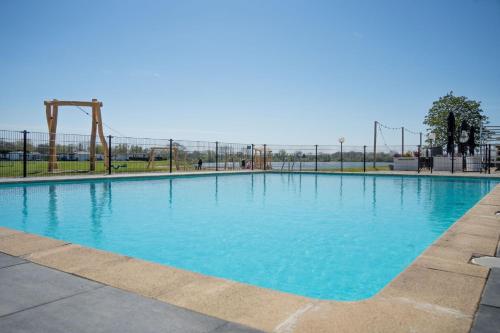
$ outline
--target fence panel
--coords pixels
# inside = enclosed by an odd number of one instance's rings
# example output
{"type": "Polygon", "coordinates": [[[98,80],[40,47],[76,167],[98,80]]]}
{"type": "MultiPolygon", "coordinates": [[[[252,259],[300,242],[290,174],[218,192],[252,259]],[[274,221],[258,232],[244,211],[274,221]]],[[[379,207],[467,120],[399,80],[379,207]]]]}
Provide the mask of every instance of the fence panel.
{"type": "Polygon", "coordinates": [[[112,173],[156,172],[169,172],[169,156],[170,140],[166,139],[134,138],[130,137],[111,137],[111,168],[112,173]]]}
{"type": "MultiPolygon", "coordinates": [[[[315,171],[315,145],[266,145],[266,170],[289,171],[315,171]]],[[[258,163],[258,158],[257,160],[256,166],[258,163]]]]}
{"type": "Polygon", "coordinates": [[[19,131],[14,131],[0,130],[0,177],[23,177],[23,133],[19,131]]]}
{"type": "MultiPolygon", "coordinates": [[[[394,170],[394,160],[399,157],[397,169],[404,170],[417,163],[417,171],[452,170],[447,165],[451,155],[441,148],[412,145],[382,145],[375,147],[371,146],[333,145],[299,145],[251,144],[182,140],[123,137],[107,137],[106,148],[96,137],[95,164],[90,163],[91,137],[87,135],[59,134],[52,138],[49,133],[0,130],[0,177],[24,177],[62,175],[95,174],[146,172],[182,172],[199,170],[227,171],[249,169],[281,171],[336,171],[357,172],[387,170],[394,170]],[[109,145],[111,153],[111,163],[108,168],[106,150],[109,145]]],[[[494,168],[497,157],[495,147],[477,146],[473,157],[469,151],[464,157],[457,144],[454,151],[452,162],[454,171],[465,171],[482,172],[487,171],[488,164],[494,168]],[[491,153],[492,162],[488,162],[491,153]]]]}

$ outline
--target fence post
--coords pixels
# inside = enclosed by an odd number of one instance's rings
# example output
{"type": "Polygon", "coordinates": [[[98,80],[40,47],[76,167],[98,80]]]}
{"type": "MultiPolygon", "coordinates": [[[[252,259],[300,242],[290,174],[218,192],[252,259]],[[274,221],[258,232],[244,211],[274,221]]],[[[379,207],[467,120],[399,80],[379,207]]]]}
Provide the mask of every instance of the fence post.
{"type": "MultiPolygon", "coordinates": [[[[173,139],[169,139],[169,173],[172,173],[172,169],[173,161],[172,162],[173,156],[173,139]]],[[[153,157],[154,159],[154,156],[153,157]]]]}
{"type": "Polygon", "coordinates": [[[417,168],[417,173],[420,173],[420,168],[421,152],[421,147],[422,146],[418,145],[418,153],[417,168]]]}
{"type": "Polygon", "coordinates": [[[488,174],[491,174],[491,144],[489,144],[488,147],[488,174]]]}
{"type": "Polygon", "coordinates": [[[254,170],[254,144],[252,144],[251,147],[251,170],[254,170]]]}
{"type": "Polygon", "coordinates": [[[454,173],[455,157],[455,147],[453,147],[452,156],[452,174],[454,173]]]}
{"type": "Polygon", "coordinates": [[[485,144],[483,148],[484,154],[485,154],[482,159],[483,164],[482,167],[484,170],[485,175],[487,172],[487,168],[488,152],[488,146],[485,144]]]}
{"type": "Polygon", "coordinates": [[[26,178],[27,176],[27,133],[28,133],[25,129],[23,132],[23,177],[26,178]]]}
{"type": "Polygon", "coordinates": [[[466,144],[464,144],[462,156],[462,172],[465,172],[466,170],[466,155],[465,150],[467,149],[465,145],[466,144]]]}
{"type": "Polygon", "coordinates": [[[344,143],[340,142],[341,146],[340,156],[341,162],[341,172],[343,172],[343,144],[344,143]]]}
{"type": "Polygon", "coordinates": [[[363,148],[363,171],[365,174],[366,170],[366,147],[368,146],[364,145],[363,148]]]}
{"type": "Polygon", "coordinates": [[[218,171],[218,141],[216,141],[216,145],[215,158],[216,167],[216,171],[218,171]]]}
{"type": "Polygon", "coordinates": [[[318,169],[318,145],[315,145],[315,170],[317,173],[318,169]]]}
{"type": "Polygon", "coordinates": [[[263,147],[264,151],[263,160],[264,164],[263,169],[265,172],[266,168],[266,144],[264,144],[263,147]]]}
{"type": "Polygon", "coordinates": [[[108,137],[108,174],[111,175],[112,171],[112,137],[110,134],[108,137]]]}

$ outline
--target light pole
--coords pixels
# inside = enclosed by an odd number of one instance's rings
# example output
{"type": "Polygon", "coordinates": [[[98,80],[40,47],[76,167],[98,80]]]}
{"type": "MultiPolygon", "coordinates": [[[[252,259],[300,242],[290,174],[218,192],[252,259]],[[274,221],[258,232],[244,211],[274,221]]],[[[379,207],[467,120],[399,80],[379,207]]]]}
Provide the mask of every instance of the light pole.
{"type": "Polygon", "coordinates": [[[343,172],[343,143],[345,142],[345,138],[344,137],[340,137],[338,140],[341,146],[340,154],[341,164],[341,172],[343,172]]]}

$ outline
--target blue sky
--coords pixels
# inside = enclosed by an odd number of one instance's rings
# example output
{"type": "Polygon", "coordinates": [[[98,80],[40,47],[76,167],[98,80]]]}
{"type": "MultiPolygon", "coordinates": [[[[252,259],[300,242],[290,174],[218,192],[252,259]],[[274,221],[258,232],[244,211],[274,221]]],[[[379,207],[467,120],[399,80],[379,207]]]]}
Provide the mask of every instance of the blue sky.
{"type": "MultiPolygon", "coordinates": [[[[345,136],[347,145],[371,144],[374,119],[393,127],[404,125],[415,131],[424,130],[422,120],[434,100],[450,91],[484,102],[482,107],[493,123],[500,124],[500,0],[485,0],[303,1],[185,1],[27,1],[1,0],[0,8],[0,128],[15,129],[46,130],[43,99],[103,100],[103,121],[124,135],[163,138],[214,140],[237,142],[304,144],[335,144],[339,136],[345,136]]],[[[75,108],[66,108],[60,114],[58,131],[87,134],[90,130],[90,120],[75,108]]],[[[399,144],[398,132],[386,132],[388,143],[399,144]]],[[[406,143],[417,143],[417,137],[409,135],[406,143]]]]}

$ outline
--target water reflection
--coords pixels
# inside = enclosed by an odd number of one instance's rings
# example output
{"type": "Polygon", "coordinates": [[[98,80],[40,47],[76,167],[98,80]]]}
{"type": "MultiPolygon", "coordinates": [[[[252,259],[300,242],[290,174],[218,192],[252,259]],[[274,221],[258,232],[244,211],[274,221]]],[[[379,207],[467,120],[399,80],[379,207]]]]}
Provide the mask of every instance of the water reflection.
{"type": "Polygon", "coordinates": [[[315,174],[314,187],[314,194],[316,200],[318,197],[318,176],[319,175],[315,174]]]}
{"type": "Polygon", "coordinates": [[[218,176],[215,176],[215,202],[217,206],[218,202],[218,191],[219,193],[218,186],[218,176]]]}
{"type": "Polygon", "coordinates": [[[22,228],[25,232],[28,219],[28,197],[27,192],[28,194],[27,187],[25,186],[23,186],[23,195],[22,214],[22,228]]]}
{"type": "Polygon", "coordinates": [[[376,186],[377,177],[373,176],[375,177],[372,177],[372,203],[373,213],[375,217],[376,215],[376,206],[377,202],[376,189],[377,191],[376,186]]]}
{"type": "Polygon", "coordinates": [[[419,176],[419,178],[417,178],[417,200],[420,205],[422,201],[421,202],[422,188],[422,180],[419,176]]]}
{"type": "Polygon", "coordinates": [[[254,176],[252,173],[251,178],[251,190],[252,200],[254,197],[254,176]]]}
{"type": "Polygon", "coordinates": [[[363,176],[363,198],[366,198],[366,176],[363,176]]]}
{"type": "Polygon", "coordinates": [[[171,177],[169,180],[169,208],[172,208],[173,202],[173,180],[171,177]]]}
{"type": "Polygon", "coordinates": [[[98,196],[96,183],[89,184],[89,189],[91,205],[90,207],[91,225],[91,232],[94,240],[97,242],[101,239],[101,236],[103,232],[102,223],[105,207],[111,215],[112,211],[112,182],[105,182],[100,184],[102,189],[99,198],[98,196]]]}
{"type": "Polygon", "coordinates": [[[46,234],[49,235],[54,235],[56,231],[59,224],[57,203],[57,195],[56,186],[54,185],[50,185],[49,188],[49,192],[48,213],[49,219],[46,230],[46,234]]]}

